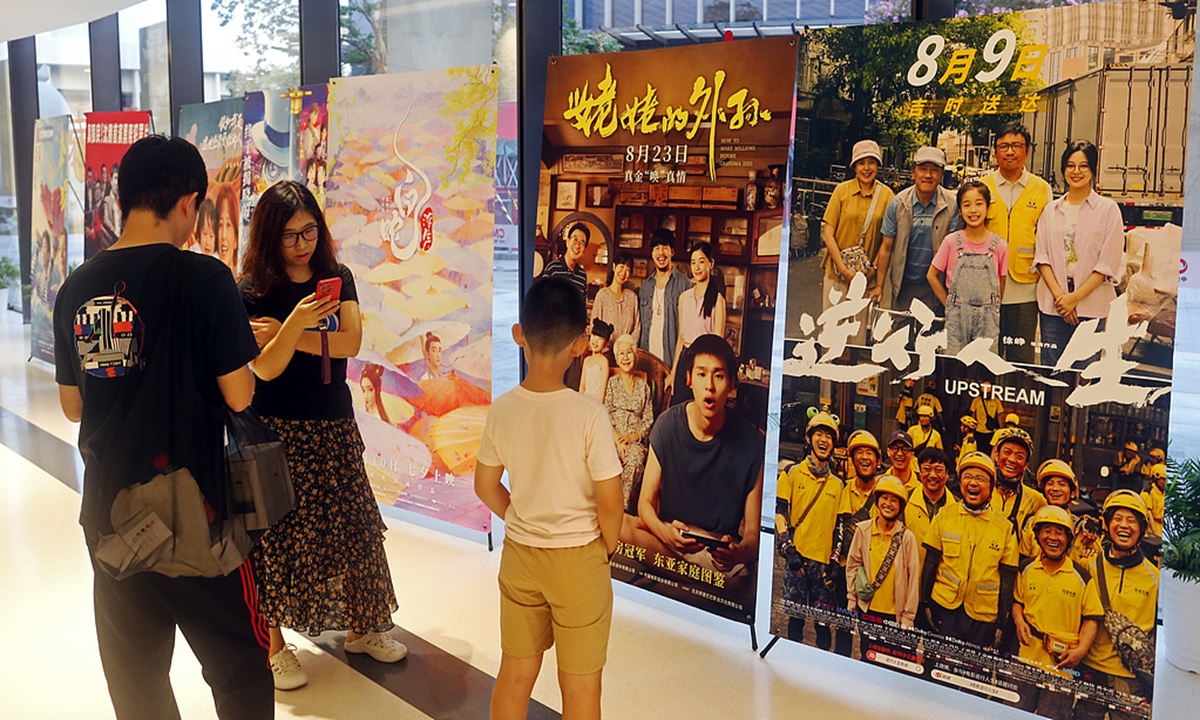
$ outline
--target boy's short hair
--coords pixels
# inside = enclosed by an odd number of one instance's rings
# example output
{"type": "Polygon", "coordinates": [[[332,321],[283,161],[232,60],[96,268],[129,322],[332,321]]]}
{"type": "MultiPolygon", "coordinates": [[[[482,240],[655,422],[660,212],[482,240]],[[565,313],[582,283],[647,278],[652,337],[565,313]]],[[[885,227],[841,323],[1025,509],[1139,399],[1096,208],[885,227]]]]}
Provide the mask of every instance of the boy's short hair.
{"type": "Polygon", "coordinates": [[[575,285],[568,278],[555,276],[536,280],[529,288],[520,309],[520,326],[528,346],[533,352],[549,354],[559,352],[583,335],[588,326],[588,317],[586,301],[575,285]]]}
{"type": "Polygon", "coordinates": [[[931,446],[924,449],[917,455],[918,465],[921,465],[927,462],[940,463],[949,470],[953,467],[946,452],[943,449],[931,446]]]}
{"type": "Polygon", "coordinates": [[[206,166],[197,148],[182,138],[151,135],[132,144],[123,156],[121,170],[118,176],[118,194],[123,220],[127,220],[131,211],[139,209],[151,210],[158,219],[165,219],[180,199],[192,193],[197,193],[197,207],[206,194],[208,182],[206,166]]]}
{"type": "Polygon", "coordinates": [[[686,370],[690,373],[694,368],[695,358],[700,355],[707,355],[715,357],[721,360],[732,383],[736,387],[737,377],[738,358],[726,340],[715,334],[706,334],[698,337],[686,350],[689,355],[686,365],[686,370]]]}

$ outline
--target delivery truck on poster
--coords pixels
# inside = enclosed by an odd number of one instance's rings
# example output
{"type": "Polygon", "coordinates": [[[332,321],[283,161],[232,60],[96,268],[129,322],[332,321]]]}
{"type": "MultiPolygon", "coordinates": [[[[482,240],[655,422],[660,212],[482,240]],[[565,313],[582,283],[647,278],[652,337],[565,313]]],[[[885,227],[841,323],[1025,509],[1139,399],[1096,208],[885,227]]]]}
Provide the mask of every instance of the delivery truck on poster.
{"type": "Polygon", "coordinates": [[[1192,68],[1190,62],[1152,65],[1109,64],[1076,77],[1058,82],[1039,91],[1038,113],[1026,113],[1022,119],[1033,135],[1033,148],[1030,154],[1030,171],[1048,180],[1057,194],[1065,191],[1061,169],[1061,155],[1068,142],[1081,138],[1093,141],[1099,149],[1099,166],[1095,181],[1096,191],[1115,200],[1121,206],[1126,226],[1158,227],[1169,223],[1181,226],[1186,166],[1186,148],[1192,68]]]}

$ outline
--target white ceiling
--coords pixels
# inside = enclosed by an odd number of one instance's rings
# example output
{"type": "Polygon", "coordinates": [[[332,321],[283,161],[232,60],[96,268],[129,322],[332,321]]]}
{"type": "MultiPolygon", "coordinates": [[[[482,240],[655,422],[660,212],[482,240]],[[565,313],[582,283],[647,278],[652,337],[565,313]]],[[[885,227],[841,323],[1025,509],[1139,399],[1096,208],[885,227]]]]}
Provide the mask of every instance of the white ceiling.
{"type": "Polygon", "coordinates": [[[40,0],[0,0],[0,42],[23,38],[47,31],[95,20],[136,4],[141,0],[45,0],[44,6],[40,0]]]}

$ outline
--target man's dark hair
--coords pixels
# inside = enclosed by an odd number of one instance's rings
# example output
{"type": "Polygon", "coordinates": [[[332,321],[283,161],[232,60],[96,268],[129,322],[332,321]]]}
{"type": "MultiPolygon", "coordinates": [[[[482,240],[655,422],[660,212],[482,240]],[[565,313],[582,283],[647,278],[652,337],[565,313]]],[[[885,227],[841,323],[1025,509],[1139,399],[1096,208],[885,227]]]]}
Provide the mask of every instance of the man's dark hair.
{"type": "Polygon", "coordinates": [[[196,200],[197,207],[206,194],[208,182],[204,161],[195,146],[182,138],[151,135],[136,142],[126,151],[118,178],[118,193],[123,221],[127,220],[131,211],[141,209],[152,211],[157,218],[165,220],[180,199],[192,193],[198,193],[196,200]]]}
{"type": "Polygon", "coordinates": [[[994,142],[998,144],[1001,137],[1007,135],[1014,134],[1022,136],[1026,145],[1031,147],[1032,141],[1032,137],[1030,132],[1026,126],[1018,121],[1013,121],[1005,124],[997,131],[994,142]]]}
{"type": "Polygon", "coordinates": [[[1075,152],[1083,152],[1089,168],[1093,175],[1097,174],[1098,161],[1098,149],[1093,143],[1087,140],[1077,140],[1068,144],[1062,155],[1061,162],[1061,172],[1065,175],[1067,165],[1070,158],[1075,152]]]}
{"type": "Polygon", "coordinates": [[[673,232],[666,228],[659,228],[652,233],[649,243],[649,248],[652,249],[661,245],[666,245],[674,249],[675,243],[675,236],[673,232]]]}
{"type": "Polygon", "coordinates": [[[581,231],[584,235],[586,242],[590,242],[590,230],[584,223],[578,222],[570,228],[570,229],[567,233],[568,238],[574,231],[578,230],[581,231]]]}
{"type": "Polygon", "coordinates": [[[533,352],[549,354],[559,352],[583,335],[588,325],[588,317],[586,301],[575,285],[565,277],[550,277],[536,280],[528,290],[520,309],[520,325],[527,344],[533,352]]]}
{"type": "Polygon", "coordinates": [[[737,379],[738,358],[726,340],[715,334],[706,334],[698,337],[684,352],[689,354],[685,366],[689,374],[693,369],[696,356],[707,355],[718,358],[723,364],[733,387],[736,387],[737,379]]]}
{"type": "Polygon", "coordinates": [[[949,470],[952,466],[948,456],[943,449],[935,447],[927,447],[918,454],[918,465],[922,465],[927,462],[939,463],[944,465],[949,470]]]}

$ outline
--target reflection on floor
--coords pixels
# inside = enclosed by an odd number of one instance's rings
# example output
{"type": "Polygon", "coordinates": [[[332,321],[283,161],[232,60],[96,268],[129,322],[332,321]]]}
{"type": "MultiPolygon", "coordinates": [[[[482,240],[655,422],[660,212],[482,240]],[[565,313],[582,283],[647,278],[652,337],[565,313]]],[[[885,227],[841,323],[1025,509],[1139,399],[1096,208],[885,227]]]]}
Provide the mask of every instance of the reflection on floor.
{"type": "MultiPolygon", "coordinates": [[[[0,636],[7,642],[0,682],[4,718],[112,718],[96,648],[90,597],[90,570],[77,522],[79,495],[70,485],[76,469],[75,428],[60,416],[51,368],[28,361],[28,330],[15,313],[0,311],[0,528],[0,636]]],[[[764,661],[751,651],[746,627],[705,615],[629,587],[618,585],[603,708],[608,718],[880,718],[921,720],[1028,717],[1004,706],[928,684],[912,682],[898,674],[788,642],[780,643],[764,661]]],[[[482,536],[389,511],[387,549],[401,607],[395,618],[415,652],[399,666],[385,667],[357,657],[345,663],[338,632],[311,639],[289,634],[311,679],[307,688],[276,695],[280,718],[484,718],[489,685],[499,666],[497,552],[489,553],[482,536]]],[[[1193,718],[1200,703],[1200,680],[1159,661],[1156,718],[1193,718]]],[[[184,718],[215,718],[210,697],[191,652],[180,638],[172,675],[184,718]]],[[[497,321],[497,391],[515,384],[515,349],[502,344],[515,317],[515,290],[497,291],[497,306],[508,308],[497,321]]],[[[551,651],[534,697],[552,711],[560,708],[551,651]]],[[[1197,395],[1175,396],[1176,423],[1197,424],[1197,395]]],[[[758,608],[759,638],[766,641],[768,587],[762,583],[758,608]]],[[[1177,358],[1177,369],[1200,363],[1191,355],[1177,358]]],[[[557,716],[544,708],[535,717],[557,716]]]]}

